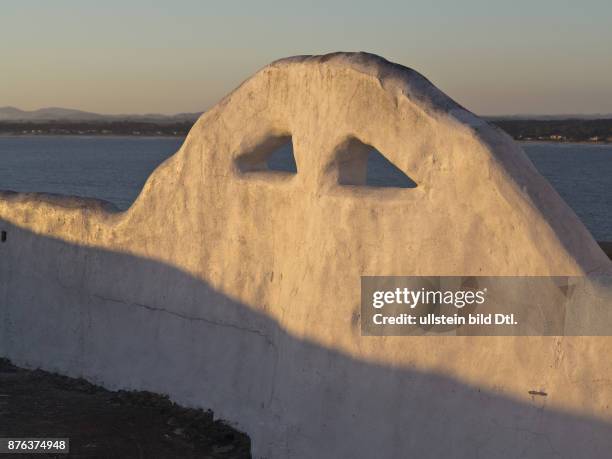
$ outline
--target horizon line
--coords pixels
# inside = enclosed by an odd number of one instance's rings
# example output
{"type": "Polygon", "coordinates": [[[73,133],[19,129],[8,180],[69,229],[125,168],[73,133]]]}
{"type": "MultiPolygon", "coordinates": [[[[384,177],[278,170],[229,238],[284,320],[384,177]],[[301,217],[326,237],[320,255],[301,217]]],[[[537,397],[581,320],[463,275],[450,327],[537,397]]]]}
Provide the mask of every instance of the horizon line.
{"type": "MultiPolygon", "coordinates": [[[[0,110],[5,110],[9,109],[29,114],[34,114],[38,112],[49,110],[59,110],[75,112],[74,114],[82,113],[85,115],[93,115],[107,117],[145,117],[149,116],[172,117],[183,115],[201,115],[217,104],[215,104],[203,110],[171,112],[128,112],[118,113],[98,112],[85,109],[57,106],[47,106],[31,109],[25,109],[10,105],[0,106],[0,110]]],[[[551,113],[544,113],[540,112],[532,113],[527,112],[519,113],[506,113],[482,114],[471,112],[480,117],[487,118],[544,118],[544,117],[569,119],[574,118],[612,118],[612,113],[575,112],[551,113]]]]}

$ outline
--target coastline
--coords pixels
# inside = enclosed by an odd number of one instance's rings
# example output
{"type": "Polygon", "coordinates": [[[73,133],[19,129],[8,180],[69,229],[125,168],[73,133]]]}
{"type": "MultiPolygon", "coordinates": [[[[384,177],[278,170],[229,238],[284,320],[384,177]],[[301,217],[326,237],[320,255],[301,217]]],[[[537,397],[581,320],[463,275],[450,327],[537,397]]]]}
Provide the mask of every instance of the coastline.
{"type": "Polygon", "coordinates": [[[80,138],[84,139],[93,138],[114,138],[137,139],[174,139],[186,137],[186,134],[182,134],[172,135],[168,134],[158,135],[148,135],[126,134],[55,134],[51,133],[39,134],[12,134],[0,133],[0,139],[5,138],[55,138],[80,138]]]}
{"type": "Polygon", "coordinates": [[[612,142],[604,141],[568,141],[546,140],[523,140],[513,139],[517,142],[521,144],[528,144],[532,145],[543,144],[568,145],[589,145],[598,146],[596,145],[603,146],[612,145],[612,142]]]}
{"type": "MultiPolygon", "coordinates": [[[[156,139],[171,138],[173,139],[186,137],[187,133],[167,134],[139,134],[117,133],[88,133],[84,134],[72,133],[56,133],[47,132],[39,134],[33,133],[0,133],[0,138],[42,138],[46,137],[59,138],[63,137],[68,138],[125,138],[156,139]]],[[[606,141],[572,141],[550,140],[526,140],[512,139],[520,144],[533,145],[543,144],[566,145],[580,145],[607,146],[612,145],[612,142],[606,141]]]]}

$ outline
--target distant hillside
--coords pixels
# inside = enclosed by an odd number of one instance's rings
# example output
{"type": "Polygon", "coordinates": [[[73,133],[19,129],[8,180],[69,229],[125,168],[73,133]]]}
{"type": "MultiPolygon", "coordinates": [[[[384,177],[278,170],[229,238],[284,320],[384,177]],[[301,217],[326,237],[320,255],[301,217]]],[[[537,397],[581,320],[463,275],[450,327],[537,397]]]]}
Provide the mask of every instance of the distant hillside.
{"type": "MultiPolygon", "coordinates": [[[[106,115],[77,110],[53,107],[30,111],[21,110],[14,107],[0,107],[0,135],[90,135],[185,136],[201,113],[182,113],[174,115],[151,114],[131,115],[106,115]]],[[[563,142],[612,142],[612,115],[602,119],[603,115],[583,116],[572,118],[563,118],[542,115],[535,118],[524,118],[517,115],[505,117],[484,117],[491,123],[497,125],[517,140],[529,140],[563,142]]]]}
{"type": "Polygon", "coordinates": [[[97,135],[148,136],[171,136],[184,137],[192,127],[194,121],[174,121],[168,120],[160,121],[140,120],[123,120],[117,121],[103,119],[105,120],[79,121],[73,121],[69,120],[63,121],[0,121],[0,135],[84,135],[88,136],[97,135]]]}
{"type": "Polygon", "coordinates": [[[527,141],[535,140],[544,141],[571,142],[612,142],[612,116],[608,119],[550,119],[546,120],[542,119],[506,119],[490,120],[490,122],[496,125],[505,131],[515,139],[527,141]]]}
{"type": "Polygon", "coordinates": [[[63,120],[100,120],[104,118],[103,115],[77,110],[52,107],[29,111],[22,110],[15,107],[0,107],[0,121],[40,121],[63,120]]]}
{"type": "Polygon", "coordinates": [[[30,122],[34,123],[59,121],[64,122],[70,121],[77,122],[138,121],[164,123],[172,123],[189,121],[193,122],[199,117],[200,113],[182,113],[174,115],[150,114],[140,114],[106,115],[78,110],[55,107],[42,108],[37,110],[28,111],[13,107],[8,106],[6,107],[0,107],[0,122],[30,122]]]}

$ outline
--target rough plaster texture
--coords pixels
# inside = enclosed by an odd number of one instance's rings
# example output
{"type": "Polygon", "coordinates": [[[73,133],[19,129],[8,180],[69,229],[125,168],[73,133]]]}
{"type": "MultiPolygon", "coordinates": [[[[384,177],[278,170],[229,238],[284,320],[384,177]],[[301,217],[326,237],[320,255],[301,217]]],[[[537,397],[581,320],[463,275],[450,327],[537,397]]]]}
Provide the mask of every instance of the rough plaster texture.
{"type": "Polygon", "coordinates": [[[7,231],[7,241],[0,245],[0,354],[22,364],[86,378],[112,388],[146,389],[166,393],[180,403],[210,408],[252,436],[254,457],[608,457],[612,447],[612,361],[608,358],[612,339],[604,337],[361,337],[359,325],[360,275],[577,275],[612,272],[611,264],[584,226],[509,137],[456,104],[417,72],[364,53],[282,59],[262,69],[200,118],[178,152],[154,171],[134,205],[122,214],[97,201],[44,195],[4,193],[0,195],[0,229],[7,231]],[[359,159],[359,142],[375,147],[419,185],[412,189],[379,189],[363,187],[363,164],[359,159]],[[266,172],[257,164],[271,148],[291,136],[299,172],[294,175],[266,172]],[[544,391],[548,396],[529,395],[529,390],[544,391]]]}

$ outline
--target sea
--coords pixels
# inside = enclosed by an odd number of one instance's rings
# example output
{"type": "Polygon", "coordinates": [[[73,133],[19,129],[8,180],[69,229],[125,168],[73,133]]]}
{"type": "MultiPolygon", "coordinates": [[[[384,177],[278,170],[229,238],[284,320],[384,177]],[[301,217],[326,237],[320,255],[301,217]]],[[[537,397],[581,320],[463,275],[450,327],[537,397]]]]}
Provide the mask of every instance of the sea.
{"type": "MultiPolygon", "coordinates": [[[[120,209],[126,209],[134,202],[151,172],[162,162],[179,149],[184,139],[171,137],[53,136],[0,136],[0,189],[24,192],[45,192],[98,198],[112,202],[120,209]]],[[[520,144],[538,170],[550,182],[586,225],[597,240],[612,241],[612,144],[583,144],[533,142],[520,144]]],[[[373,158],[371,167],[379,175],[367,178],[373,184],[394,183],[398,171],[385,167],[384,160],[373,158]]],[[[291,170],[295,165],[281,159],[276,168],[291,170]]]]}

